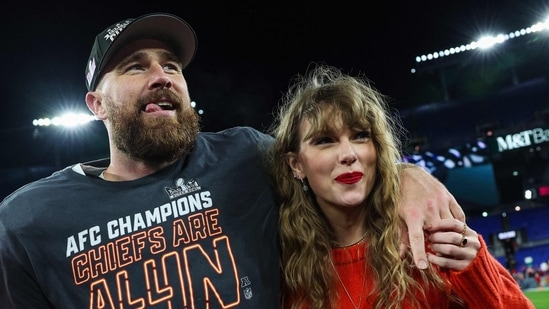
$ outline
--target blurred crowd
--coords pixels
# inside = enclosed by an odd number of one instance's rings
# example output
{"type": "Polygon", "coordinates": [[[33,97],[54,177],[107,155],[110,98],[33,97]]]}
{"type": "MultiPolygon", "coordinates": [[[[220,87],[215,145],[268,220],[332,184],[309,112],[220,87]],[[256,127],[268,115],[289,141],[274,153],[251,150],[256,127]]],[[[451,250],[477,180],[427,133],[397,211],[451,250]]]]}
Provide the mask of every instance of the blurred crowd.
{"type": "Polygon", "coordinates": [[[539,264],[533,265],[534,264],[524,265],[518,269],[513,270],[512,274],[519,284],[521,289],[525,290],[529,289],[549,287],[549,276],[548,265],[549,259],[539,264]]]}

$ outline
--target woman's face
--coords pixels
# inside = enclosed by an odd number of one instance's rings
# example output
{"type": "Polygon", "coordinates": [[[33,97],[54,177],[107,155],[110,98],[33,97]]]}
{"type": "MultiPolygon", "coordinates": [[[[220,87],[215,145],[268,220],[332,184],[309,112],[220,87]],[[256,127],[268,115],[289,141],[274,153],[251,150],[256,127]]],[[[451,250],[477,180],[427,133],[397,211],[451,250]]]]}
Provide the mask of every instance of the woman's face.
{"type": "Polygon", "coordinates": [[[315,194],[319,206],[325,210],[330,207],[355,207],[361,205],[366,199],[373,188],[376,172],[377,153],[369,129],[359,130],[340,125],[333,126],[338,129],[331,133],[315,133],[309,139],[304,139],[310,130],[311,124],[307,119],[303,119],[299,127],[300,149],[298,154],[290,157],[289,163],[297,177],[307,180],[311,189],[315,194]]]}

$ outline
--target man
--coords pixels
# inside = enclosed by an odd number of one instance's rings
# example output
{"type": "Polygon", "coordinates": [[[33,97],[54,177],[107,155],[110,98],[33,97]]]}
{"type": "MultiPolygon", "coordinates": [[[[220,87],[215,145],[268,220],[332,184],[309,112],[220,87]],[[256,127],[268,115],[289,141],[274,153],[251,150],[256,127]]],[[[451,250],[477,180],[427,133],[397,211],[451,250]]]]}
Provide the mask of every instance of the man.
{"type": "MultiPolygon", "coordinates": [[[[241,127],[214,133],[199,133],[199,119],[191,106],[186,82],[182,71],[193,59],[196,48],[196,34],[186,22],[171,14],[155,13],[117,23],[97,35],[86,69],[87,106],[106,126],[110,144],[110,159],[73,165],[17,190],[3,201],[0,208],[0,307],[6,308],[278,308],[279,252],[277,234],[278,210],[261,157],[273,138],[251,128],[241,127]]],[[[426,268],[422,225],[437,216],[463,218],[463,212],[455,200],[440,183],[419,168],[403,169],[403,201],[401,211],[408,225],[412,249],[419,267],[426,268]]]]}

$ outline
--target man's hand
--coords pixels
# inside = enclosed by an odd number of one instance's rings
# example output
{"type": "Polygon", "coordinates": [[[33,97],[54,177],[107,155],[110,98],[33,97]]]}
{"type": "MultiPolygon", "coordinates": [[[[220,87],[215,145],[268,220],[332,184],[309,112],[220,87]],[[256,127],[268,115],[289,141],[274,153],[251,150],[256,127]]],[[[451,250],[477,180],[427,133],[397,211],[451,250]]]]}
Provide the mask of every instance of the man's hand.
{"type": "Polygon", "coordinates": [[[427,259],[425,247],[424,225],[439,219],[448,219],[455,218],[465,223],[465,214],[453,195],[447,189],[443,184],[421,167],[403,163],[400,165],[401,173],[401,200],[399,206],[399,211],[400,217],[405,221],[405,226],[401,224],[401,255],[404,256],[409,248],[412,253],[415,265],[421,269],[427,268],[427,259]]]}

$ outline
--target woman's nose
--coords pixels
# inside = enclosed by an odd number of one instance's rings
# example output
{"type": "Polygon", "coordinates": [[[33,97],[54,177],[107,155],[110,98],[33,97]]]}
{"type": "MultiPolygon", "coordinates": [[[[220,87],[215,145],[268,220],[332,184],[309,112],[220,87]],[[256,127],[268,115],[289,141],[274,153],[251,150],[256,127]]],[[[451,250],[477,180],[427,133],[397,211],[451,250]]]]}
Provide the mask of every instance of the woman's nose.
{"type": "Polygon", "coordinates": [[[340,158],[339,160],[341,164],[349,165],[353,163],[357,160],[357,155],[354,149],[350,143],[348,142],[342,142],[340,151],[340,158]]]}

